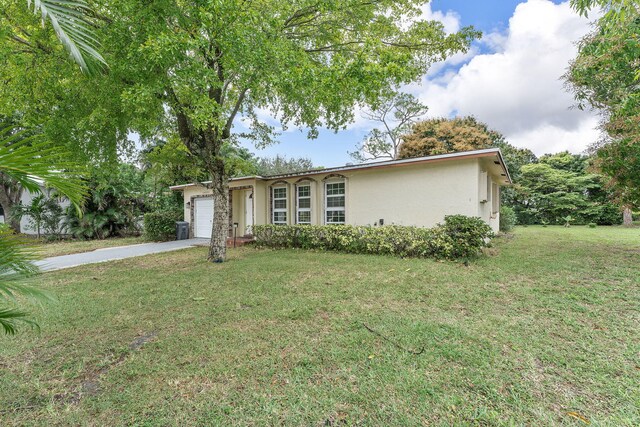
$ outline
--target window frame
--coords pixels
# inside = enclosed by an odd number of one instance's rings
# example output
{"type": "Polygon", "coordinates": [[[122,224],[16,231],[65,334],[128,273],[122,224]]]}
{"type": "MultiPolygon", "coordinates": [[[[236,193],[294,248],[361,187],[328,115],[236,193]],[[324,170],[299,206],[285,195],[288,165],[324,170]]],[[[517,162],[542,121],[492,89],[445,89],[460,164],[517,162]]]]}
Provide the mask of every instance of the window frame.
{"type": "Polygon", "coordinates": [[[346,224],[346,179],[334,179],[324,182],[324,210],[323,221],[325,225],[341,225],[346,224]],[[331,222],[327,221],[327,214],[330,212],[343,212],[344,220],[340,222],[331,222]],[[343,184],[343,193],[335,195],[328,195],[328,186],[333,184],[343,184]],[[335,197],[343,197],[344,203],[342,207],[329,207],[329,199],[335,197]]]}
{"type": "Polygon", "coordinates": [[[286,185],[271,186],[271,223],[275,225],[288,225],[288,189],[286,185]],[[275,195],[275,189],[284,189],[285,193],[285,196],[276,198],[275,195]],[[285,208],[276,208],[275,206],[277,200],[285,200],[285,208]],[[276,221],[276,213],[284,213],[285,221],[276,221]]]}
{"type": "Polygon", "coordinates": [[[312,210],[312,191],[310,183],[296,184],[296,224],[309,225],[312,223],[312,218],[311,214],[312,210]],[[309,199],[309,208],[300,208],[300,199],[309,199]],[[309,221],[300,221],[300,212],[309,212],[309,221]],[[308,196],[300,197],[300,188],[308,188],[308,196]]]}
{"type": "Polygon", "coordinates": [[[497,183],[493,182],[491,187],[492,191],[491,208],[492,214],[497,214],[499,211],[500,189],[499,185],[497,183]]]}

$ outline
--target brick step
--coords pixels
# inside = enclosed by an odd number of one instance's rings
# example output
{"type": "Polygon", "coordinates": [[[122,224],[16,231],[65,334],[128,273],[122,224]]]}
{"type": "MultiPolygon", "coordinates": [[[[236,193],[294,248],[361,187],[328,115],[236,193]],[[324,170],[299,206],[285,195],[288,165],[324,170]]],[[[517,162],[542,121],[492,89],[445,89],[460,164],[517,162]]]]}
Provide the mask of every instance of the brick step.
{"type": "MultiPolygon", "coordinates": [[[[247,244],[253,243],[255,239],[251,236],[243,236],[241,237],[239,236],[235,238],[235,247],[240,247],[247,244]]],[[[234,247],[234,238],[232,237],[228,237],[226,243],[228,248],[229,247],[234,247]]]]}

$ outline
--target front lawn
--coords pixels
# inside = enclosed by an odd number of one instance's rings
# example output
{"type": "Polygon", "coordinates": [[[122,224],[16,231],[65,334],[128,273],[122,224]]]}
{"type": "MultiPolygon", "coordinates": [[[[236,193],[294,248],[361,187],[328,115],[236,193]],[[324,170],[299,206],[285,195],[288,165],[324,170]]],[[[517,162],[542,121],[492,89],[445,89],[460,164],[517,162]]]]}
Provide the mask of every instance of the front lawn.
{"type": "Polygon", "coordinates": [[[369,425],[585,425],[640,426],[640,229],[572,227],[518,228],[513,237],[497,239],[488,256],[470,265],[388,257],[244,248],[230,252],[230,261],[221,265],[204,263],[205,247],[47,273],[35,281],[58,296],[59,304],[37,311],[42,332],[26,330],[17,337],[0,337],[0,417],[3,425],[303,425],[308,426],[369,425]]]}
{"type": "Polygon", "coordinates": [[[32,245],[38,256],[43,258],[92,251],[99,249],[145,243],[143,237],[122,237],[118,238],[110,238],[101,240],[97,239],[91,240],[71,240],[53,241],[51,242],[34,240],[32,245]]]}

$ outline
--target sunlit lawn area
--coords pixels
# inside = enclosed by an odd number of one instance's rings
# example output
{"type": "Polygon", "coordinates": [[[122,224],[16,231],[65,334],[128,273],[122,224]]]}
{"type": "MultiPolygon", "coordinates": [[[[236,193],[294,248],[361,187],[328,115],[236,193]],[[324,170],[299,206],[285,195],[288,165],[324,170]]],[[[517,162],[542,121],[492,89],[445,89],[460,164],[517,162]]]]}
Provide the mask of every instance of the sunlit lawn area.
{"type": "Polygon", "coordinates": [[[219,265],[205,263],[205,247],[48,273],[33,281],[58,296],[59,303],[36,310],[41,333],[25,329],[18,337],[0,337],[0,417],[2,425],[299,425],[322,426],[353,425],[583,425],[640,426],[640,229],[533,227],[517,229],[512,238],[499,238],[487,256],[469,265],[414,259],[245,248],[231,251],[229,262],[219,265]]]}
{"type": "Polygon", "coordinates": [[[40,257],[51,257],[91,251],[98,249],[136,244],[145,243],[143,237],[125,237],[123,238],[112,238],[100,240],[68,240],[47,242],[43,240],[39,241],[33,238],[30,242],[40,257]]]}

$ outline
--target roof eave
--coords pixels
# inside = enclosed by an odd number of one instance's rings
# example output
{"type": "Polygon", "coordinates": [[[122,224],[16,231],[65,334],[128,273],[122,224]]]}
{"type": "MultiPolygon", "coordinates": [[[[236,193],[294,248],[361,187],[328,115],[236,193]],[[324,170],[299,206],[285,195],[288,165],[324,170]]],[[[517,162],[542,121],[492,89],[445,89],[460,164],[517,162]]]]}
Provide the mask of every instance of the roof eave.
{"type": "MultiPolygon", "coordinates": [[[[384,168],[384,167],[416,164],[447,160],[484,157],[497,154],[501,166],[504,171],[509,184],[513,183],[500,149],[498,148],[487,148],[489,149],[473,150],[469,151],[422,157],[380,162],[367,163],[356,165],[310,170],[287,174],[283,174],[267,176],[250,176],[229,179],[233,181],[248,179],[267,180],[283,179],[295,177],[350,171],[384,168]]],[[[191,183],[168,187],[173,191],[180,190],[194,186],[210,184],[210,181],[199,183],[191,183]]]]}

